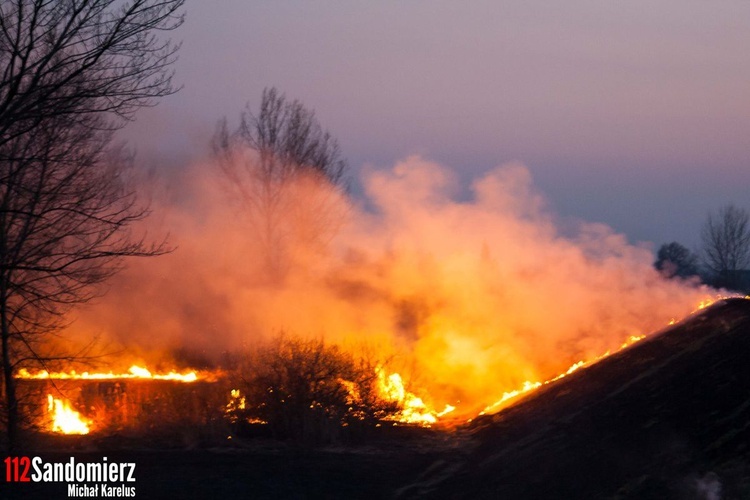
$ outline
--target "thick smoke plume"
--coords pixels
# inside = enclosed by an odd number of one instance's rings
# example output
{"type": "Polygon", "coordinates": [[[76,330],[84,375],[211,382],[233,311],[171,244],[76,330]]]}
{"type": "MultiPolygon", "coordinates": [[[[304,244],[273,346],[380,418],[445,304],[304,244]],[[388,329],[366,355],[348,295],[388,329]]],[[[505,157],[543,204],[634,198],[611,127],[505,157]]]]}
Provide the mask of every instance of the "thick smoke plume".
{"type": "Polygon", "coordinates": [[[416,391],[437,405],[459,403],[459,408],[478,409],[526,381],[549,378],[581,359],[589,359],[619,346],[628,336],[653,332],[688,313],[708,292],[690,283],[664,280],[652,267],[653,254],[645,248],[629,245],[623,236],[600,224],[584,224],[563,237],[524,165],[504,165],[475,180],[470,201],[456,201],[458,186],[450,169],[418,157],[409,157],[387,170],[372,170],[364,179],[367,209],[314,177],[289,181],[270,218],[239,198],[214,164],[196,165],[154,205],[156,231],[168,231],[176,251],[160,258],[132,261],[129,268],[114,281],[108,294],[83,312],[71,329],[88,334],[100,334],[112,344],[123,346],[123,364],[140,358],[152,362],[219,363],[225,353],[237,352],[277,332],[325,338],[352,346],[366,345],[402,368],[416,391]],[[273,237],[262,233],[263,222],[273,221],[273,237]]]}

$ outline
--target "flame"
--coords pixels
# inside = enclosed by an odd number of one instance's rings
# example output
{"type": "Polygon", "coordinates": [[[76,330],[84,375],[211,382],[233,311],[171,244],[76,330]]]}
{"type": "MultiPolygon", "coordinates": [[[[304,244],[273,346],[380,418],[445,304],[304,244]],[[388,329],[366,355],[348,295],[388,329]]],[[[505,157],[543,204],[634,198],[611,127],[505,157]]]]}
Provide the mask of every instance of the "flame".
{"type": "MultiPolygon", "coordinates": [[[[395,424],[402,423],[429,427],[437,423],[439,418],[455,410],[454,406],[447,404],[443,411],[439,412],[429,407],[422,399],[406,389],[401,375],[397,373],[388,374],[380,365],[375,371],[377,378],[376,387],[381,397],[386,401],[396,403],[399,408],[398,412],[383,419],[395,424]]],[[[264,420],[240,415],[249,407],[247,400],[239,389],[231,389],[224,412],[230,422],[235,423],[241,419],[250,423],[267,424],[264,420]]],[[[347,390],[347,404],[353,404],[361,400],[361,396],[356,383],[343,379],[337,379],[347,390]]]]}
{"type": "Polygon", "coordinates": [[[136,379],[167,380],[187,383],[194,382],[198,380],[209,380],[215,377],[211,374],[199,373],[195,371],[187,371],[183,373],[179,373],[173,370],[167,373],[161,374],[154,374],[146,368],[136,365],[132,365],[129,369],[127,373],[114,373],[111,371],[107,373],[91,373],[87,372],[79,373],[74,370],[67,372],[49,372],[45,370],[30,372],[26,368],[21,368],[17,373],[16,378],[23,379],[44,379],[67,380],[101,380],[124,379],[136,379]]]}
{"type": "MultiPolygon", "coordinates": [[[[508,392],[504,392],[500,399],[484,408],[478,415],[484,415],[488,413],[493,413],[504,407],[506,402],[533,391],[544,385],[546,385],[561,379],[583,367],[593,364],[611,355],[611,350],[606,352],[589,360],[580,360],[572,365],[564,372],[552,378],[542,381],[532,381],[528,380],[523,383],[522,387],[508,392]]],[[[703,310],[717,302],[725,299],[740,296],[728,296],[718,295],[715,297],[706,298],[700,301],[695,308],[687,317],[698,312],[703,310]]],[[[615,352],[618,352],[646,338],[646,335],[632,335],[625,340],[615,352]]],[[[676,324],[676,320],[673,317],[668,323],[669,326],[676,324]]],[[[744,299],[750,299],[750,296],[745,296],[744,299]]]]}
{"type": "Polygon", "coordinates": [[[80,413],[71,408],[69,402],[55,398],[50,394],[47,395],[48,404],[47,408],[52,419],[51,430],[56,433],[85,435],[90,432],[91,421],[82,417],[80,413]]]}
{"type": "Polygon", "coordinates": [[[443,411],[439,412],[429,407],[422,399],[406,389],[402,378],[399,373],[392,373],[388,375],[382,367],[378,367],[376,371],[378,378],[378,387],[382,396],[387,400],[398,403],[401,409],[397,414],[387,419],[397,422],[426,426],[430,426],[438,422],[439,418],[455,410],[455,406],[447,405],[443,411]]]}
{"type": "MultiPolygon", "coordinates": [[[[408,390],[401,375],[395,372],[389,373],[381,366],[377,366],[375,371],[377,376],[377,387],[380,394],[385,400],[397,403],[400,409],[396,414],[386,417],[386,421],[430,427],[439,423],[441,418],[457,409],[454,405],[446,404],[442,411],[437,411],[429,405],[420,397],[408,390]]],[[[572,364],[563,372],[551,378],[541,381],[526,380],[519,388],[504,392],[498,400],[484,408],[478,415],[497,412],[510,402],[543,386],[559,380],[583,368],[591,365],[611,355],[613,351],[609,350],[588,360],[580,360],[572,364]]],[[[226,413],[231,417],[238,410],[246,409],[246,399],[236,388],[230,391],[230,400],[226,407],[226,413]]],[[[614,352],[618,352],[646,338],[646,335],[629,335],[614,352]]],[[[718,301],[729,297],[724,296],[702,299],[691,314],[703,310],[718,301]]],[[[347,387],[349,395],[352,401],[359,399],[359,394],[355,383],[344,380],[338,380],[347,387]]],[[[676,322],[673,318],[668,324],[673,326],[676,322]]],[[[257,423],[266,423],[261,420],[257,423]]]]}
{"type": "MultiPolygon", "coordinates": [[[[253,424],[265,425],[269,423],[259,418],[245,416],[239,417],[248,407],[246,397],[241,393],[240,389],[231,389],[229,400],[225,407],[224,413],[231,423],[237,423],[241,419],[248,423],[253,424]]],[[[231,435],[227,438],[231,439],[231,435]]]]}
{"type": "MultiPolygon", "coordinates": [[[[200,380],[213,381],[220,376],[219,372],[198,372],[193,370],[180,373],[174,370],[164,373],[153,373],[145,367],[133,364],[126,373],[116,373],[112,371],[95,373],[85,372],[79,373],[74,370],[63,372],[52,372],[45,370],[40,370],[32,372],[24,368],[19,369],[15,377],[16,379],[37,380],[80,380],[93,381],[126,379],[171,381],[183,383],[191,383],[200,380]]],[[[66,434],[89,434],[92,421],[83,417],[70,406],[69,402],[47,395],[47,411],[52,420],[50,427],[52,432],[66,434]]]]}
{"type": "MultiPolygon", "coordinates": [[[[377,371],[380,392],[387,399],[398,403],[404,408],[392,419],[399,422],[430,426],[437,423],[438,419],[449,413],[454,411],[457,407],[447,404],[443,411],[439,412],[428,407],[421,398],[406,389],[399,373],[392,373],[388,376],[380,366],[377,371]]],[[[504,392],[500,398],[480,411],[479,415],[496,412],[502,408],[509,401],[531,392],[543,386],[559,380],[582,368],[595,363],[611,355],[612,351],[607,351],[589,360],[580,360],[574,363],[565,371],[549,379],[542,381],[525,380],[519,388],[504,392]]],[[[690,314],[701,311],[719,301],[731,297],[718,295],[701,300],[690,314]]],[[[631,335],[623,342],[615,352],[618,352],[646,338],[646,335],[631,335]]],[[[671,319],[667,325],[673,325],[678,321],[671,319]]]]}
{"type": "Polygon", "coordinates": [[[230,401],[227,405],[227,409],[231,410],[235,408],[237,409],[244,410],[246,407],[246,399],[241,393],[239,389],[232,389],[230,392],[230,401]]]}
{"type": "MultiPolygon", "coordinates": [[[[375,368],[377,388],[382,398],[398,404],[399,411],[385,419],[396,424],[402,423],[429,427],[439,423],[443,417],[457,409],[448,403],[442,411],[438,411],[408,389],[401,375],[395,372],[389,373],[382,365],[375,368]]],[[[21,368],[15,377],[20,379],[95,380],[129,379],[144,380],[160,380],[190,383],[200,380],[214,380],[219,376],[219,372],[200,372],[193,370],[179,372],[172,370],[166,373],[153,373],[147,368],[133,364],[126,373],[116,373],[112,371],[104,373],[77,372],[73,370],[65,372],[51,372],[44,370],[32,372],[21,368]]],[[[564,372],[545,380],[526,380],[518,388],[503,392],[500,398],[485,407],[478,415],[494,413],[521,397],[530,393],[543,386],[559,380],[585,367],[589,366],[646,338],[646,335],[631,335],[613,351],[607,351],[590,359],[579,360],[571,365],[564,372]]],[[[89,434],[92,422],[73,409],[68,401],[56,399],[50,393],[47,397],[47,408],[52,420],[51,427],[52,432],[67,434],[89,434]]],[[[235,414],[246,409],[248,404],[245,396],[237,389],[232,389],[224,412],[235,423],[239,417],[235,414]]],[[[698,312],[729,296],[717,296],[701,300],[696,306],[691,314],[698,312]]],[[[348,388],[352,401],[360,399],[355,383],[340,380],[348,388]]],[[[267,423],[258,419],[246,419],[252,423],[267,423]]],[[[673,317],[668,324],[672,325],[677,322],[673,317]]]]}

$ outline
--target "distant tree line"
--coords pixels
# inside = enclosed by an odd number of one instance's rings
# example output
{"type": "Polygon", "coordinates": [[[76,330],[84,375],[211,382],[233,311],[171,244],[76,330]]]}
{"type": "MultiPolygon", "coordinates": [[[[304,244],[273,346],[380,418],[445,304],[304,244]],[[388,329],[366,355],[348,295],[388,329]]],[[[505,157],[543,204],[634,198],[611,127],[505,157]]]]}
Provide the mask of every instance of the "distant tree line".
{"type": "Polygon", "coordinates": [[[654,267],[668,278],[687,278],[695,276],[710,285],[750,293],[750,213],[745,209],[729,204],[714,212],[709,213],[701,229],[701,248],[694,252],[677,242],[663,244],[658,250],[654,267]]]}

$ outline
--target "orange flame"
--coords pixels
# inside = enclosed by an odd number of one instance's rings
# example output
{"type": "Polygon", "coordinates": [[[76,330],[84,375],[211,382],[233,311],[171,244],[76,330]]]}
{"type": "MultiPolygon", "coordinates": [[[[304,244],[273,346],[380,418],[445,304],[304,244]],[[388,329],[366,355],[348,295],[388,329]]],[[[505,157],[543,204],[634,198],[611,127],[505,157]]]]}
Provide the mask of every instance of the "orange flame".
{"type": "MultiPolygon", "coordinates": [[[[446,403],[444,411],[438,411],[408,389],[400,373],[388,373],[381,365],[376,370],[378,391],[385,400],[398,403],[400,411],[387,419],[393,422],[417,425],[429,427],[438,423],[442,417],[457,409],[453,406],[446,403]]],[[[138,365],[132,365],[126,373],[95,373],[70,371],[66,372],[51,372],[44,370],[33,372],[21,368],[16,377],[20,379],[95,380],[130,379],[155,380],[164,380],[187,383],[203,380],[214,380],[220,374],[208,372],[186,371],[181,373],[172,370],[167,373],[153,373],[146,368],[138,365]]],[[[580,360],[570,366],[566,371],[546,380],[527,380],[518,388],[503,392],[500,398],[485,407],[478,415],[496,412],[519,398],[543,386],[554,382],[630,346],[644,339],[646,335],[631,335],[616,349],[586,360],[580,360]]],[[[52,418],[52,431],[67,434],[88,434],[91,423],[70,407],[70,403],[48,396],[48,410],[52,418]]],[[[236,389],[232,389],[226,411],[228,415],[246,408],[246,398],[236,389]]],[[[729,296],[718,296],[701,300],[691,314],[698,312],[729,296]]],[[[352,397],[356,397],[354,384],[342,380],[348,386],[352,397]]],[[[668,325],[676,324],[676,320],[672,319],[668,325]]],[[[259,420],[252,422],[265,423],[259,420]]]]}
{"type": "Polygon", "coordinates": [[[382,367],[378,367],[376,371],[378,378],[378,386],[382,396],[390,401],[399,403],[401,410],[395,415],[388,419],[398,422],[426,426],[430,426],[437,423],[438,419],[456,408],[448,404],[443,411],[438,412],[426,405],[422,399],[406,389],[403,382],[401,375],[397,373],[392,373],[388,376],[382,367]]]}
{"type": "MultiPolygon", "coordinates": [[[[583,367],[588,366],[611,355],[611,351],[606,352],[590,360],[580,360],[569,367],[567,371],[545,381],[525,381],[521,388],[503,393],[500,399],[484,408],[478,415],[484,415],[488,413],[493,413],[503,408],[506,402],[533,391],[544,385],[546,385],[561,379],[579,369],[583,367]]],[[[710,297],[700,301],[696,307],[687,317],[708,307],[719,301],[724,299],[739,296],[724,296],[718,295],[713,298],[710,297]]],[[[616,352],[618,352],[645,338],[646,335],[632,335],[625,341],[624,341],[616,352]]],[[[673,318],[668,323],[669,326],[673,325],[678,322],[673,318]]]]}
{"type": "Polygon", "coordinates": [[[80,413],[71,408],[69,402],[55,398],[50,394],[47,395],[48,405],[47,409],[52,419],[51,430],[56,433],[85,435],[90,432],[91,421],[82,417],[80,413]]]}
{"type": "MultiPolygon", "coordinates": [[[[224,413],[231,423],[237,423],[240,419],[237,412],[242,412],[248,408],[246,397],[242,395],[241,391],[238,389],[230,389],[230,397],[228,402],[225,406],[224,413]]],[[[247,423],[256,424],[267,424],[267,422],[261,419],[249,417],[245,417],[244,419],[247,423]]]]}
{"type": "Polygon", "coordinates": [[[49,372],[45,370],[36,371],[32,373],[23,368],[18,371],[16,378],[23,379],[45,379],[68,380],[101,380],[124,379],[140,379],[165,380],[189,383],[199,380],[211,380],[215,375],[190,371],[179,373],[173,370],[164,374],[153,374],[147,369],[137,365],[132,365],[127,373],[114,373],[111,371],[107,373],[90,373],[88,372],[78,373],[74,370],[67,372],[49,372]]]}
{"type": "MultiPolygon", "coordinates": [[[[215,374],[200,374],[195,371],[188,371],[180,373],[173,370],[167,373],[153,374],[146,368],[136,365],[132,365],[127,373],[115,373],[111,371],[106,373],[93,373],[85,372],[79,373],[74,370],[66,372],[50,372],[46,370],[31,372],[24,368],[20,369],[16,375],[16,379],[37,380],[104,380],[127,379],[150,380],[164,380],[187,383],[194,382],[198,380],[209,380],[215,378],[215,374]]],[[[55,398],[49,393],[47,399],[47,411],[52,421],[50,427],[51,432],[66,434],[77,434],[81,435],[89,433],[92,422],[73,409],[68,401],[55,398]]]]}

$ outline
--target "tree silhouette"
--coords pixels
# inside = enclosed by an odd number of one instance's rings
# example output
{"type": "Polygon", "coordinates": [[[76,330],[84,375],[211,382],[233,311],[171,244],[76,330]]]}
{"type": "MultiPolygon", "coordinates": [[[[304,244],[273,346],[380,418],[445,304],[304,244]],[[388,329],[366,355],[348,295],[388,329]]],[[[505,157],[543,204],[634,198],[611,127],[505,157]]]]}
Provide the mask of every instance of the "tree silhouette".
{"type": "Polygon", "coordinates": [[[98,292],[97,286],[121,267],[123,257],[161,254],[164,246],[149,244],[131,234],[131,225],[148,214],[129,184],[129,158],[111,146],[114,131],[131,118],[137,109],[154,104],[154,99],[174,92],[170,68],[178,47],[158,39],[157,32],[176,28],[183,21],[179,12],[184,0],[100,0],[48,1],[17,0],[0,2],[0,330],[3,376],[3,406],[9,449],[16,447],[21,416],[14,378],[15,371],[31,364],[45,366],[56,359],[69,359],[71,355],[47,352],[45,340],[64,323],[64,315],[78,303],[85,302],[98,292]]]}
{"type": "Polygon", "coordinates": [[[662,273],[666,278],[679,277],[684,278],[699,275],[698,262],[698,256],[682,245],[677,242],[661,245],[657,253],[657,259],[653,266],[662,273]]]}
{"type": "Polygon", "coordinates": [[[284,277],[287,267],[286,252],[293,246],[312,248],[320,246],[338,227],[339,219],[334,200],[344,186],[344,176],[347,165],[341,155],[338,143],[318,122],[314,113],[297,100],[290,101],[275,88],[266,88],[263,92],[259,111],[256,115],[249,107],[241,115],[241,123],[235,131],[230,133],[225,119],[219,122],[212,146],[223,173],[231,186],[230,190],[239,197],[247,211],[255,238],[262,247],[266,269],[271,280],[277,282],[284,277]]]}
{"type": "Polygon", "coordinates": [[[750,264],[750,216],[746,210],[730,204],[722,208],[716,213],[709,213],[702,229],[701,236],[703,244],[703,264],[711,274],[713,281],[716,286],[735,288],[741,285],[741,279],[740,272],[747,269],[750,264]]]}

